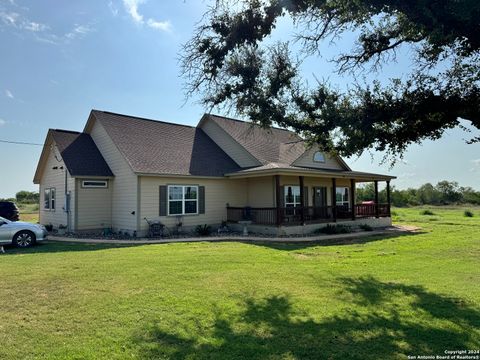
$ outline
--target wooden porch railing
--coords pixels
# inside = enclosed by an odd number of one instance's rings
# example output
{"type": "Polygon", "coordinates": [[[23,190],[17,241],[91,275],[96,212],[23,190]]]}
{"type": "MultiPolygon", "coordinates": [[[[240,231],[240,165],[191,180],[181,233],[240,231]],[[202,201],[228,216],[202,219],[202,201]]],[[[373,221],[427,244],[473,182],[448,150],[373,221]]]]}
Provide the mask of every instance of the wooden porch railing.
{"type": "MultiPolygon", "coordinates": [[[[277,208],[273,207],[258,208],[248,207],[227,207],[227,221],[232,222],[236,222],[244,220],[249,220],[256,224],[273,226],[278,224],[285,225],[300,225],[303,211],[303,215],[304,223],[308,224],[312,223],[331,222],[335,221],[334,212],[334,207],[330,206],[316,207],[310,206],[308,207],[286,207],[280,208],[280,220],[277,224],[277,208]]],[[[390,209],[388,204],[358,204],[354,206],[356,218],[390,217],[390,209]]],[[[353,219],[352,209],[347,205],[335,207],[337,220],[353,219]]]]}

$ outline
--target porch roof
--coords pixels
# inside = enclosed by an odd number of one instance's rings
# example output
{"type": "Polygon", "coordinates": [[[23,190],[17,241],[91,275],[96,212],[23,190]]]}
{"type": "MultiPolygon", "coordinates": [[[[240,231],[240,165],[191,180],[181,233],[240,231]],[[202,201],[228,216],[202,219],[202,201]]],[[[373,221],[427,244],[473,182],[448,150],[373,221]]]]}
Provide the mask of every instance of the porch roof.
{"type": "Polygon", "coordinates": [[[382,181],[390,180],[396,178],[396,176],[372,173],[353,171],[342,170],[324,169],[311,168],[295,166],[281,163],[269,163],[262,166],[245,169],[238,171],[225,174],[225,176],[232,178],[240,178],[255,177],[271,175],[292,175],[316,177],[343,178],[354,179],[359,182],[364,182],[377,180],[382,181]]]}

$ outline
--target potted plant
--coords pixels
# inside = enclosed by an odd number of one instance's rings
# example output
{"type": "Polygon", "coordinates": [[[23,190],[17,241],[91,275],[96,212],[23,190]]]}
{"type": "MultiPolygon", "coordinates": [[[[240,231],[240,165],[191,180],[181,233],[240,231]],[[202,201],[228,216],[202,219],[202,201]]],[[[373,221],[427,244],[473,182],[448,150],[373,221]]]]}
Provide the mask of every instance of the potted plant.
{"type": "Polygon", "coordinates": [[[65,235],[67,227],[66,225],[60,224],[58,228],[58,235],[65,235]]]}

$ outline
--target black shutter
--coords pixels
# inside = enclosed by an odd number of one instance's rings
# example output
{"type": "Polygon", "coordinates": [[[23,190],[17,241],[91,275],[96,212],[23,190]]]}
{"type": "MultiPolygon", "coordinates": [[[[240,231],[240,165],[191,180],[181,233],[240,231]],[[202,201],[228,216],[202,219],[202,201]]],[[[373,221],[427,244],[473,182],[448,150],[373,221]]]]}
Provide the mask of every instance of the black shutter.
{"type": "Polygon", "coordinates": [[[198,201],[199,209],[199,214],[204,214],[205,212],[205,186],[199,186],[199,197],[198,201]]]}
{"type": "Polygon", "coordinates": [[[167,198],[167,186],[160,186],[159,189],[159,216],[167,216],[167,203],[168,205],[167,198]]]}
{"type": "Polygon", "coordinates": [[[308,187],[309,186],[305,186],[304,189],[304,206],[307,207],[309,206],[308,188],[308,187]]]}

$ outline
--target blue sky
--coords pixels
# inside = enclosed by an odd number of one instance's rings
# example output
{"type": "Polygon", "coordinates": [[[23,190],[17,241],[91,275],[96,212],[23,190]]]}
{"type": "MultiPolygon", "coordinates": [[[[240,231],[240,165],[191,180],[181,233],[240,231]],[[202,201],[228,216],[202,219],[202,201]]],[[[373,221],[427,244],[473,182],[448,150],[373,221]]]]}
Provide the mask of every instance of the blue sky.
{"type": "MultiPolygon", "coordinates": [[[[35,1],[13,0],[0,0],[0,42],[2,46],[0,57],[0,140],[43,143],[49,127],[81,131],[92,108],[193,125],[197,123],[205,110],[192,99],[185,103],[183,86],[178,59],[181,45],[189,39],[197,22],[210,2],[195,0],[104,0],[65,1],[51,0],[35,1]]],[[[439,141],[412,146],[404,157],[393,169],[378,165],[382,154],[366,154],[358,159],[349,159],[349,163],[355,170],[375,172],[388,172],[399,177],[393,184],[400,188],[448,179],[479,189],[480,167],[480,144],[466,145],[462,139],[470,137],[461,130],[451,130],[439,141]]],[[[0,143],[2,162],[0,169],[0,197],[12,196],[19,190],[37,190],[32,180],[42,147],[0,143]]],[[[310,60],[304,64],[305,77],[326,79],[341,88],[347,87],[353,79],[347,77],[339,77],[333,73],[333,65],[327,61],[331,55],[351,45],[351,38],[347,38],[323,49],[323,58],[310,60]]],[[[368,79],[377,78],[384,80],[408,70],[408,51],[400,61],[387,68],[383,74],[369,74],[368,79]]],[[[282,21],[275,35],[281,38],[291,32],[290,21],[282,21]]]]}

